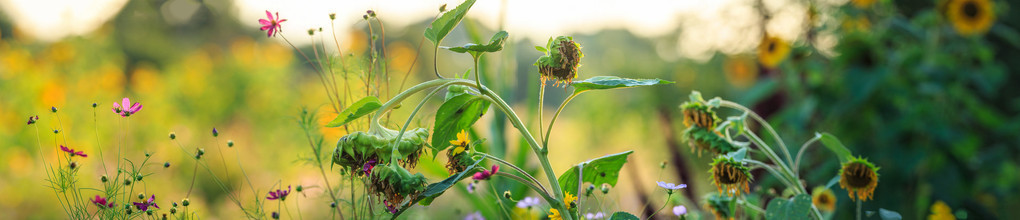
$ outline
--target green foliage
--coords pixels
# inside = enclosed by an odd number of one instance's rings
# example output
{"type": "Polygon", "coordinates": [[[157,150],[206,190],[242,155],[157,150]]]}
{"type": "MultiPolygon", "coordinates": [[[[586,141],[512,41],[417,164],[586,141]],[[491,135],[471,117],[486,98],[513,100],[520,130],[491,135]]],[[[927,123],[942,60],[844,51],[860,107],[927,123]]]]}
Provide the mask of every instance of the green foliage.
{"type": "Polygon", "coordinates": [[[487,44],[482,45],[471,43],[465,44],[464,46],[456,47],[440,47],[454,52],[461,53],[469,52],[474,56],[487,52],[496,52],[502,50],[508,35],[507,31],[500,31],[493,36],[487,44]]]}
{"type": "Polygon", "coordinates": [[[636,216],[627,212],[621,212],[623,211],[619,212],[616,212],[611,215],[609,219],[612,220],[639,220],[641,219],[636,216]]]}
{"type": "Polygon", "coordinates": [[[468,129],[487,111],[491,103],[482,97],[465,93],[452,97],[441,105],[437,111],[435,119],[435,125],[431,141],[432,145],[434,158],[437,152],[447,149],[450,146],[449,141],[456,140],[456,136],[460,131],[468,129]]]}
{"type": "Polygon", "coordinates": [[[811,219],[809,215],[811,211],[812,199],[810,195],[806,194],[799,194],[789,199],[779,198],[772,199],[769,203],[765,215],[766,219],[789,220],[806,220],[811,219]]]}
{"type": "Polygon", "coordinates": [[[566,171],[558,177],[558,181],[563,188],[564,192],[568,192],[574,195],[578,195],[578,189],[581,183],[589,182],[597,186],[603,184],[607,184],[615,186],[619,177],[619,172],[622,167],[627,161],[627,156],[634,151],[627,151],[625,152],[608,155],[583,162],[566,171]],[[578,182],[580,173],[582,181],[578,182]]]}
{"type": "Polygon", "coordinates": [[[601,90],[621,88],[626,88],[646,86],[657,85],[671,84],[674,82],[658,79],[630,79],[613,76],[598,76],[575,82],[569,85],[575,88],[573,94],[578,94],[584,92],[594,90],[601,90]]]}
{"type": "Polygon", "coordinates": [[[368,96],[361,99],[342,111],[337,117],[325,125],[327,127],[337,127],[342,126],[365,115],[369,114],[380,108],[382,104],[379,99],[373,96],[368,96]]]}
{"type": "Polygon", "coordinates": [[[846,163],[852,156],[851,152],[834,136],[828,133],[816,133],[816,136],[820,136],[820,141],[830,150],[835,153],[841,164],[846,163]]]}
{"type": "Polygon", "coordinates": [[[466,0],[458,6],[450,11],[446,12],[434,21],[431,24],[424,32],[425,37],[438,47],[440,43],[461,21],[468,11],[477,0],[466,0]]]}

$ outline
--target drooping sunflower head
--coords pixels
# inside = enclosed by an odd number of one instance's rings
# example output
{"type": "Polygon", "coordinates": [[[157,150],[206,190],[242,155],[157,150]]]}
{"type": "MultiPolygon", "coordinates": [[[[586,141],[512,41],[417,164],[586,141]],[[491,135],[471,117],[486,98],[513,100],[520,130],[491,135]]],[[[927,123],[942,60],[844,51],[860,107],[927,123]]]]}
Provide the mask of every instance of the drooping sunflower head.
{"type": "Polygon", "coordinates": [[[961,35],[968,36],[984,35],[996,20],[996,15],[994,11],[994,3],[989,0],[947,0],[945,7],[945,13],[953,27],[961,35]]]}
{"type": "Polygon", "coordinates": [[[693,126],[697,126],[702,128],[711,130],[715,129],[717,122],[719,119],[711,107],[700,102],[684,102],[681,106],[682,111],[684,116],[684,125],[689,127],[693,126]]]}
{"type": "Polygon", "coordinates": [[[577,70],[580,66],[580,59],[584,56],[581,50],[580,44],[573,41],[572,37],[564,36],[559,36],[555,38],[550,38],[545,48],[541,48],[540,51],[545,52],[545,55],[539,58],[534,65],[537,66],[541,75],[541,80],[543,83],[548,80],[555,80],[557,84],[561,83],[566,84],[572,83],[572,80],[577,77],[577,70]]]}
{"type": "Polygon", "coordinates": [[[818,187],[813,190],[812,195],[812,202],[815,207],[822,211],[831,212],[835,210],[836,200],[834,193],[830,189],[823,187],[818,187]]]}
{"type": "Polygon", "coordinates": [[[848,191],[849,197],[853,200],[858,199],[867,200],[872,198],[874,190],[877,186],[879,176],[877,172],[879,168],[874,166],[874,165],[865,159],[859,157],[855,158],[852,158],[847,162],[843,164],[840,170],[840,186],[848,191]]]}
{"type": "Polygon", "coordinates": [[[707,151],[716,155],[721,155],[736,151],[739,148],[728,141],[718,133],[712,130],[695,126],[692,126],[685,130],[682,136],[683,141],[686,141],[692,152],[697,152],[698,156],[701,156],[702,152],[707,151]]]}
{"type": "Polygon", "coordinates": [[[758,48],[758,54],[759,62],[764,66],[770,68],[776,68],[781,62],[785,60],[791,51],[790,45],[784,40],[775,36],[766,35],[762,40],[758,48]]]}
{"type": "Polygon", "coordinates": [[[392,210],[406,198],[416,198],[426,187],[427,181],[421,173],[412,174],[402,167],[391,164],[389,165],[375,166],[370,175],[370,191],[383,199],[388,209],[392,210]]]}
{"type": "Polygon", "coordinates": [[[741,162],[737,161],[730,157],[720,156],[715,158],[711,164],[710,172],[712,176],[712,183],[717,186],[717,188],[720,194],[725,193],[732,196],[739,196],[741,191],[745,192],[749,192],[749,184],[753,178],[750,173],[750,168],[746,166],[741,162]]]}

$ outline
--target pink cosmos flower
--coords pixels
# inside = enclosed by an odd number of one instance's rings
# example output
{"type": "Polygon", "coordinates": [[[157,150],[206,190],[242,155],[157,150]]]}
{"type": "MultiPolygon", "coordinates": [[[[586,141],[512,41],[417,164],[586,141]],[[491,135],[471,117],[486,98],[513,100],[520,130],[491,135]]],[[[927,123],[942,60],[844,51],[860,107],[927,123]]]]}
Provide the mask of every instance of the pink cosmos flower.
{"type": "Polygon", "coordinates": [[[138,210],[143,212],[148,211],[150,206],[153,207],[158,208],[156,209],[161,208],[154,202],[155,200],[155,196],[153,193],[149,199],[142,202],[141,203],[137,202],[133,202],[133,204],[138,210]]]}
{"type": "Polygon", "coordinates": [[[269,196],[265,197],[269,200],[276,200],[278,199],[282,201],[286,199],[286,198],[289,194],[291,190],[291,186],[288,186],[288,190],[284,190],[278,189],[275,192],[271,191],[269,192],[269,196]]]}
{"type": "Polygon", "coordinates": [[[70,154],[72,157],[75,156],[87,157],[87,153],[86,155],[83,151],[74,151],[74,149],[69,148],[63,145],[60,145],[61,150],[70,154]]]}
{"type": "Polygon", "coordinates": [[[499,166],[497,165],[493,165],[491,169],[492,170],[488,170],[475,173],[472,178],[475,180],[486,180],[490,178],[495,175],[498,171],[499,170],[499,166]]]}
{"type": "Polygon", "coordinates": [[[129,98],[124,97],[126,98],[123,98],[122,104],[116,103],[113,104],[114,107],[112,108],[113,112],[122,116],[123,117],[127,117],[134,114],[142,109],[142,104],[138,103],[131,104],[129,98]]]}
{"type": "Polygon", "coordinates": [[[281,23],[288,19],[278,19],[280,18],[277,11],[275,18],[267,9],[266,14],[269,19],[259,19],[259,24],[263,25],[260,30],[267,31],[267,37],[272,37],[282,29],[281,23]]]}
{"type": "Polygon", "coordinates": [[[112,201],[108,201],[107,198],[104,198],[98,195],[96,195],[94,199],[93,199],[90,201],[101,208],[112,208],[114,207],[114,203],[112,201]]]}

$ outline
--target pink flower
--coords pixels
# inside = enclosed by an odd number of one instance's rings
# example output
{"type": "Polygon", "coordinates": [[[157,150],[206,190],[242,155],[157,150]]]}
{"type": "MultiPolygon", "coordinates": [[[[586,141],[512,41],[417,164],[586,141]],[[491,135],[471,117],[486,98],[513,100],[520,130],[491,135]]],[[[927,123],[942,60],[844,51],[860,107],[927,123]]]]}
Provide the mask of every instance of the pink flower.
{"type": "Polygon", "coordinates": [[[112,201],[108,201],[107,198],[104,198],[98,195],[96,195],[94,199],[93,199],[90,201],[101,208],[113,208],[114,204],[112,201]]]}
{"type": "Polygon", "coordinates": [[[75,152],[74,149],[69,148],[63,145],[60,145],[61,150],[70,154],[71,157],[76,156],[87,157],[87,153],[86,155],[83,151],[79,151],[75,152]]]}
{"type": "Polygon", "coordinates": [[[282,201],[286,199],[286,198],[289,194],[291,190],[291,186],[288,186],[288,190],[284,190],[278,189],[275,192],[271,191],[269,192],[269,196],[265,197],[269,200],[276,200],[278,199],[282,201]]]}
{"type": "Polygon", "coordinates": [[[118,103],[115,102],[112,109],[115,113],[120,115],[123,117],[127,117],[134,114],[142,109],[142,104],[138,103],[131,104],[129,98],[124,97],[122,103],[123,101],[122,105],[118,103]]]}
{"type": "Polygon", "coordinates": [[[493,165],[491,169],[492,170],[483,171],[475,173],[472,178],[475,180],[486,180],[490,178],[495,175],[498,171],[499,170],[499,166],[497,165],[493,165]]]}
{"type": "Polygon", "coordinates": [[[267,37],[272,37],[282,29],[281,23],[288,19],[278,19],[280,18],[277,11],[275,18],[267,9],[266,14],[269,19],[259,19],[259,24],[263,25],[260,30],[264,31],[268,30],[267,37]]]}

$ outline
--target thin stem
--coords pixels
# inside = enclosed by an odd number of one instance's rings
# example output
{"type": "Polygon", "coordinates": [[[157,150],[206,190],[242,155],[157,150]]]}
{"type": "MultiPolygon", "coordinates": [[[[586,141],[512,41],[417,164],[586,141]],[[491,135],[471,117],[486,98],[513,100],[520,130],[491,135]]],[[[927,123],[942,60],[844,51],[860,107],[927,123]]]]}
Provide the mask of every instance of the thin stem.
{"type": "Polygon", "coordinates": [[[784,163],[779,159],[778,155],[767,145],[757,135],[752,132],[745,126],[745,132],[750,139],[757,144],[762,148],[765,149],[766,154],[782,171],[783,177],[794,183],[798,183],[796,185],[795,191],[800,192],[806,192],[805,188],[799,184],[798,179],[791,169],[784,163]]]}
{"type": "Polygon", "coordinates": [[[94,129],[96,136],[97,142],[96,142],[98,150],[99,150],[100,157],[100,161],[103,165],[104,175],[108,175],[107,167],[105,163],[105,158],[103,155],[102,148],[98,131],[98,126],[96,108],[93,108],[94,129]]]}
{"type": "MultiPolygon", "coordinates": [[[[338,202],[337,197],[330,184],[329,179],[325,173],[322,163],[320,153],[321,155],[321,149],[317,150],[311,136],[307,130],[305,130],[306,138],[308,139],[309,145],[315,153],[318,167],[321,175],[331,198],[334,203],[338,202]]],[[[336,205],[335,207],[339,215],[341,220],[343,220],[344,216],[341,209],[339,205],[336,205]]]]}
{"type": "MultiPolygon", "coordinates": [[[[323,71],[317,67],[313,63],[312,68],[317,72],[317,76],[319,76],[324,89],[327,93],[327,97],[330,101],[330,103],[336,112],[340,112],[339,108],[334,100],[330,94],[328,87],[325,83],[325,80],[323,76],[323,71]]],[[[279,35],[283,38],[287,44],[291,46],[295,50],[311,64],[311,60],[304,52],[299,49],[294,45],[282,34],[279,35]]]]}
{"type": "Polygon", "coordinates": [[[547,142],[545,137],[543,133],[543,127],[544,121],[543,117],[544,113],[544,102],[545,84],[545,80],[540,80],[541,82],[539,86],[540,88],[538,102],[538,111],[537,113],[539,121],[538,126],[539,124],[539,135],[540,135],[539,139],[544,141],[543,142],[543,148],[545,147],[547,142]]]}
{"type": "Polygon", "coordinates": [[[751,204],[745,199],[741,198],[740,201],[741,199],[740,203],[741,203],[746,207],[750,208],[761,214],[763,214],[767,212],[763,209],[755,205],[751,204]]]}
{"type": "Polygon", "coordinates": [[[663,204],[658,210],[657,210],[653,213],[646,217],[646,220],[649,219],[651,219],[653,217],[660,211],[668,205],[670,199],[672,194],[667,194],[666,202],[665,200],[663,204]]]}
{"type": "Polygon", "coordinates": [[[783,173],[779,171],[774,167],[774,166],[766,164],[760,161],[749,159],[745,159],[744,161],[758,166],[765,169],[769,172],[774,175],[785,185],[790,188],[794,188],[795,193],[799,187],[793,186],[795,185],[786,178],[786,175],[781,174],[783,173]]]}
{"type": "Polygon", "coordinates": [[[771,134],[775,140],[779,145],[786,157],[787,161],[793,162],[793,159],[788,149],[783,140],[769,123],[756,113],[746,107],[731,101],[722,100],[721,105],[722,106],[730,107],[736,109],[741,110],[746,112],[771,134]]]}
{"type": "Polygon", "coordinates": [[[531,182],[535,184],[540,188],[542,192],[548,193],[548,192],[545,188],[539,181],[522,169],[517,166],[499,158],[485,153],[479,152],[475,154],[480,154],[489,159],[496,161],[514,169],[528,178],[531,182]]]}
{"type": "Polygon", "coordinates": [[[558,108],[556,112],[552,118],[550,122],[546,132],[545,139],[543,140],[543,144],[544,150],[547,150],[548,145],[548,141],[551,135],[552,128],[558,117],[567,104],[568,103],[575,97],[581,93],[573,93],[564,100],[558,108]]]}
{"type": "Polygon", "coordinates": [[[799,175],[800,162],[804,153],[805,153],[807,148],[811,146],[815,142],[819,140],[820,140],[821,136],[820,135],[816,135],[816,136],[812,138],[803,144],[800,149],[799,149],[795,160],[793,166],[794,171],[799,175]]]}
{"type": "Polygon", "coordinates": [[[494,186],[494,185],[491,181],[489,182],[490,188],[492,192],[497,201],[497,205],[498,205],[501,212],[501,214],[503,214],[505,219],[511,219],[510,213],[506,211],[501,199],[497,191],[494,186]]]}
{"type": "Polygon", "coordinates": [[[547,191],[546,191],[533,183],[522,178],[518,176],[512,174],[501,172],[497,172],[496,175],[505,177],[509,178],[526,185],[528,187],[537,192],[541,196],[548,202],[555,201],[555,199],[550,196],[547,191]]]}

